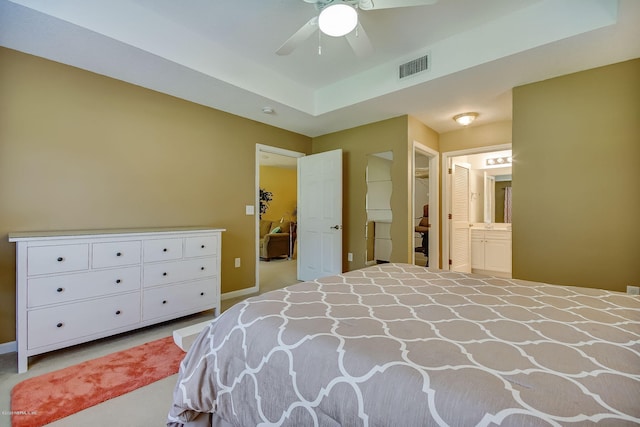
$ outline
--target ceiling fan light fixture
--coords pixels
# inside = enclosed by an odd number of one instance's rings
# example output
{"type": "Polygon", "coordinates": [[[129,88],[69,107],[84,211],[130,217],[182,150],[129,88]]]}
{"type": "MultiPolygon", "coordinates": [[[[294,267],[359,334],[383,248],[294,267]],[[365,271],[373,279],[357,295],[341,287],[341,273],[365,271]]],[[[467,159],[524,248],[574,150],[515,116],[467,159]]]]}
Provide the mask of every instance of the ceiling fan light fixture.
{"type": "Polygon", "coordinates": [[[324,34],[335,37],[343,36],[354,30],[358,22],[358,18],[357,11],[351,6],[347,4],[340,3],[336,4],[332,4],[324,8],[320,13],[318,19],[318,24],[320,29],[324,34]]]}
{"type": "Polygon", "coordinates": [[[453,117],[454,120],[459,124],[463,126],[467,126],[473,122],[478,116],[479,114],[475,112],[469,112],[465,113],[459,114],[453,117]]]}

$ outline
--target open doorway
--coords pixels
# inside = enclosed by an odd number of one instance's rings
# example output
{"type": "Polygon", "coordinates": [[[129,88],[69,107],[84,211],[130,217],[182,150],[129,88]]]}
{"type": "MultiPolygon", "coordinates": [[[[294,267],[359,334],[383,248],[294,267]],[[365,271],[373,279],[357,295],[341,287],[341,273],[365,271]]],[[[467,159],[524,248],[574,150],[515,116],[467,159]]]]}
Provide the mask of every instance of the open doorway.
{"type": "Polygon", "coordinates": [[[258,292],[263,293],[274,289],[278,289],[297,282],[297,158],[304,156],[303,153],[257,144],[256,152],[256,287],[258,292]]]}
{"type": "Polygon", "coordinates": [[[511,229],[510,206],[505,204],[505,198],[510,202],[511,178],[511,144],[500,145],[443,153],[442,164],[443,170],[447,171],[442,192],[442,198],[447,219],[443,221],[442,232],[443,268],[456,271],[486,273],[511,278],[511,229]],[[461,170],[464,174],[456,173],[461,170]]]}
{"type": "Polygon", "coordinates": [[[439,153],[417,142],[413,142],[412,169],[412,204],[411,239],[412,264],[423,266],[439,267],[439,181],[439,153]]]}

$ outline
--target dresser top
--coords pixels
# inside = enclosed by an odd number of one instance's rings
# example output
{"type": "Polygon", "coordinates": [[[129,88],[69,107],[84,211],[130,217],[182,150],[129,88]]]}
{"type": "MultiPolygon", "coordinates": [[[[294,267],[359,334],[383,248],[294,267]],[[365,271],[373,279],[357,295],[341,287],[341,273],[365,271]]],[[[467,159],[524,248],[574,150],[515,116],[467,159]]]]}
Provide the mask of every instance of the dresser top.
{"type": "Polygon", "coordinates": [[[108,237],[115,237],[119,235],[125,235],[130,236],[134,235],[161,234],[189,233],[196,234],[227,231],[225,229],[209,227],[199,227],[194,226],[190,227],[168,227],[146,228],[99,229],[76,230],[48,231],[16,232],[7,234],[9,242],[14,242],[32,240],[60,239],[69,238],[95,237],[99,236],[108,237]]]}

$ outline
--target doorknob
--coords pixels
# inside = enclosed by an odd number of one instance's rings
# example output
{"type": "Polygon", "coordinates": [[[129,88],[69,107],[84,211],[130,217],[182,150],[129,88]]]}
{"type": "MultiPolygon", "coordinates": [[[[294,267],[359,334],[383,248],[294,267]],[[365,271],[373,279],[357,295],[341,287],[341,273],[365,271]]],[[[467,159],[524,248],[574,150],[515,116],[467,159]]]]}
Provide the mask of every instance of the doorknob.
{"type": "Polygon", "coordinates": [[[336,225],[329,228],[339,230],[341,227],[338,225],[336,225]]]}

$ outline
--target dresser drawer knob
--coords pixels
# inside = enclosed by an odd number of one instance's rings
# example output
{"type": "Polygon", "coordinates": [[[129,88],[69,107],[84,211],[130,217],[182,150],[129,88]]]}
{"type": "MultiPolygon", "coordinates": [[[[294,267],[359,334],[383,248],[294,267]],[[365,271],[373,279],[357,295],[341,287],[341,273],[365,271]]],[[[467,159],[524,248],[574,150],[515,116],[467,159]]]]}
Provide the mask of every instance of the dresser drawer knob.
{"type": "Polygon", "coordinates": [[[60,287],[56,289],[56,292],[60,293],[64,291],[64,288],[60,287]]]}
{"type": "Polygon", "coordinates": [[[163,300],[162,303],[163,304],[167,304],[167,300],[163,300]]]}
{"type": "Polygon", "coordinates": [[[205,247],[204,243],[202,246],[201,244],[201,248],[204,249],[205,247]]]}
{"type": "Polygon", "coordinates": [[[65,325],[61,322],[59,323],[57,323],[56,327],[59,328],[63,327],[65,325]]]}
{"type": "Polygon", "coordinates": [[[118,309],[115,314],[118,315],[122,314],[121,313],[120,309],[119,311],[118,309]]]}
{"type": "Polygon", "coordinates": [[[206,293],[202,292],[201,291],[200,296],[204,296],[205,294],[206,293]]]}
{"type": "Polygon", "coordinates": [[[169,274],[167,272],[163,272],[162,276],[166,276],[169,274]]]}
{"type": "Polygon", "coordinates": [[[121,252],[117,252],[116,255],[118,257],[122,256],[122,253],[121,252]]]}
{"type": "Polygon", "coordinates": [[[116,282],[116,284],[120,284],[121,283],[121,279],[117,279],[116,282]]]}
{"type": "Polygon", "coordinates": [[[64,261],[64,257],[58,257],[57,260],[58,262],[62,262],[64,261]]]}
{"type": "Polygon", "coordinates": [[[205,267],[201,267],[201,271],[204,271],[205,269],[205,267]]]}
{"type": "Polygon", "coordinates": [[[163,252],[167,252],[168,250],[169,249],[165,248],[164,247],[163,252]]]}

